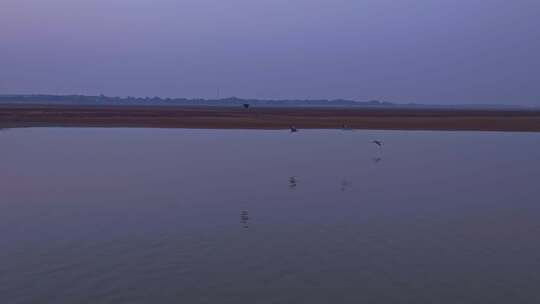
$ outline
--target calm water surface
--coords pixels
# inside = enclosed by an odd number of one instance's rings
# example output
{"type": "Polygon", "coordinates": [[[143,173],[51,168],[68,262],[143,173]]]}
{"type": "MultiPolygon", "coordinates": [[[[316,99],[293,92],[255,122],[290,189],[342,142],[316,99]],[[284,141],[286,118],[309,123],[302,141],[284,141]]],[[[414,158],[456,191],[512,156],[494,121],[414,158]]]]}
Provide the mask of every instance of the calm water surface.
{"type": "Polygon", "coordinates": [[[5,130],[0,133],[0,303],[540,303],[540,134],[526,133],[359,131],[302,131],[293,135],[285,131],[252,131],[42,128],[5,130]],[[384,141],[381,148],[369,142],[375,139],[384,141]]]}

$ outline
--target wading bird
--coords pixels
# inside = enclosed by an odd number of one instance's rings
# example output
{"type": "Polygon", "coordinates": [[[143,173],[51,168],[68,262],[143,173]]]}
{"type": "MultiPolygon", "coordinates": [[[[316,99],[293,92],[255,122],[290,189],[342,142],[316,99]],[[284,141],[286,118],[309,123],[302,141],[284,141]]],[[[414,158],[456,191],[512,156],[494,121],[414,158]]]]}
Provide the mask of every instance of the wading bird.
{"type": "Polygon", "coordinates": [[[296,127],[292,126],[290,126],[290,131],[291,133],[298,132],[298,129],[296,127]]]}
{"type": "Polygon", "coordinates": [[[243,107],[246,109],[248,109],[250,106],[250,104],[245,103],[244,105],[243,103],[243,107]]]}
{"type": "Polygon", "coordinates": [[[379,147],[382,146],[382,142],[378,140],[373,140],[372,143],[373,143],[379,146],[379,147]]]}

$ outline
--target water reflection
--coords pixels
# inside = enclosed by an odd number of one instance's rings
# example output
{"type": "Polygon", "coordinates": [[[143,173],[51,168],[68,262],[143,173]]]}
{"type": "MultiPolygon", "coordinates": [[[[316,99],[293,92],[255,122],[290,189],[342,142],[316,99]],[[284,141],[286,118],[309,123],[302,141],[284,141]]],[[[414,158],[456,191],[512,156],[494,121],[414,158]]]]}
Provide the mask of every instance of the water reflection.
{"type": "Polygon", "coordinates": [[[350,181],[346,180],[343,180],[341,183],[341,191],[343,192],[351,185],[350,181]]]}
{"type": "Polygon", "coordinates": [[[294,190],[297,186],[297,178],[295,176],[291,176],[289,179],[289,188],[294,190]]]}
{"type": "Polygon", "coordinates": [[[353,129],[347,125],[345,124],[342,125],[342,130],[345,131],[352,131],[353,129]]]}
{"type": "Polygon", "coordinates": [[[247,210],[242,210],[240,216],[240,221],[244,229],[245,228],[249,228],[249,215],[247,210]]]}
{"type": "Polygon", "coordinates": [[[360,131],[303,130],[287,139],[288,130],[272,131],[47,128],[41,129],[13,129],[1,134],[0,185],[0,303],[136,303],[150,298],[157,303],[329,303],[335,296],[347,303],[427,303],[540,303],[536,285],[540,280],[539,205],[540,147],[539,134],[434,132],[360,131]],[[381,148],[369,141],[378,137],[384,141],[381,148]],[[219,161],[210,161],[216,158],[216,149],[220,150],[219,161]],[[391,152],[384,144],[391,142],[391,152]]]}

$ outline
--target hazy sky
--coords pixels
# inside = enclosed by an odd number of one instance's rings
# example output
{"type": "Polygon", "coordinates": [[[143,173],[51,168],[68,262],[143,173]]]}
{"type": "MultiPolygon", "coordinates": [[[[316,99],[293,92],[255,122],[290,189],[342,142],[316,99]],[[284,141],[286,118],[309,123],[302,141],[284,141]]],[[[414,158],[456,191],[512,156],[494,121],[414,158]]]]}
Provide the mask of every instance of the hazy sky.
{"type": "Polygon", "coordinates": [[[0,93],[61,93],[215,98],[220,88],[221,96],[268,98],[350,98],[359,100],[372,99],[407,102],[438,103],[499,103],[540,105],[540,0],[534,0],[0,0],[0,93]]]}

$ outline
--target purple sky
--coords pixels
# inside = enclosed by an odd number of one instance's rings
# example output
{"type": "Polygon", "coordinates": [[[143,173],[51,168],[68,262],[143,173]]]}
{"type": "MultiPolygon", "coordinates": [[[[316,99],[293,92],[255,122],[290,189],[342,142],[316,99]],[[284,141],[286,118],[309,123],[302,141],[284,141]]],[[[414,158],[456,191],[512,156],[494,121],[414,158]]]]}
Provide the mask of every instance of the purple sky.
{"type": "Polygon", "coordinates": [[[219,88],[222,96],[266,98],[325,98],[378,99],[400,102],[443,103],[496,103],[540,105],[540,1],[534,0],[90,0],[0,0],[0,93],[63,93],[179,97],[216,97],[219,88]]]}

